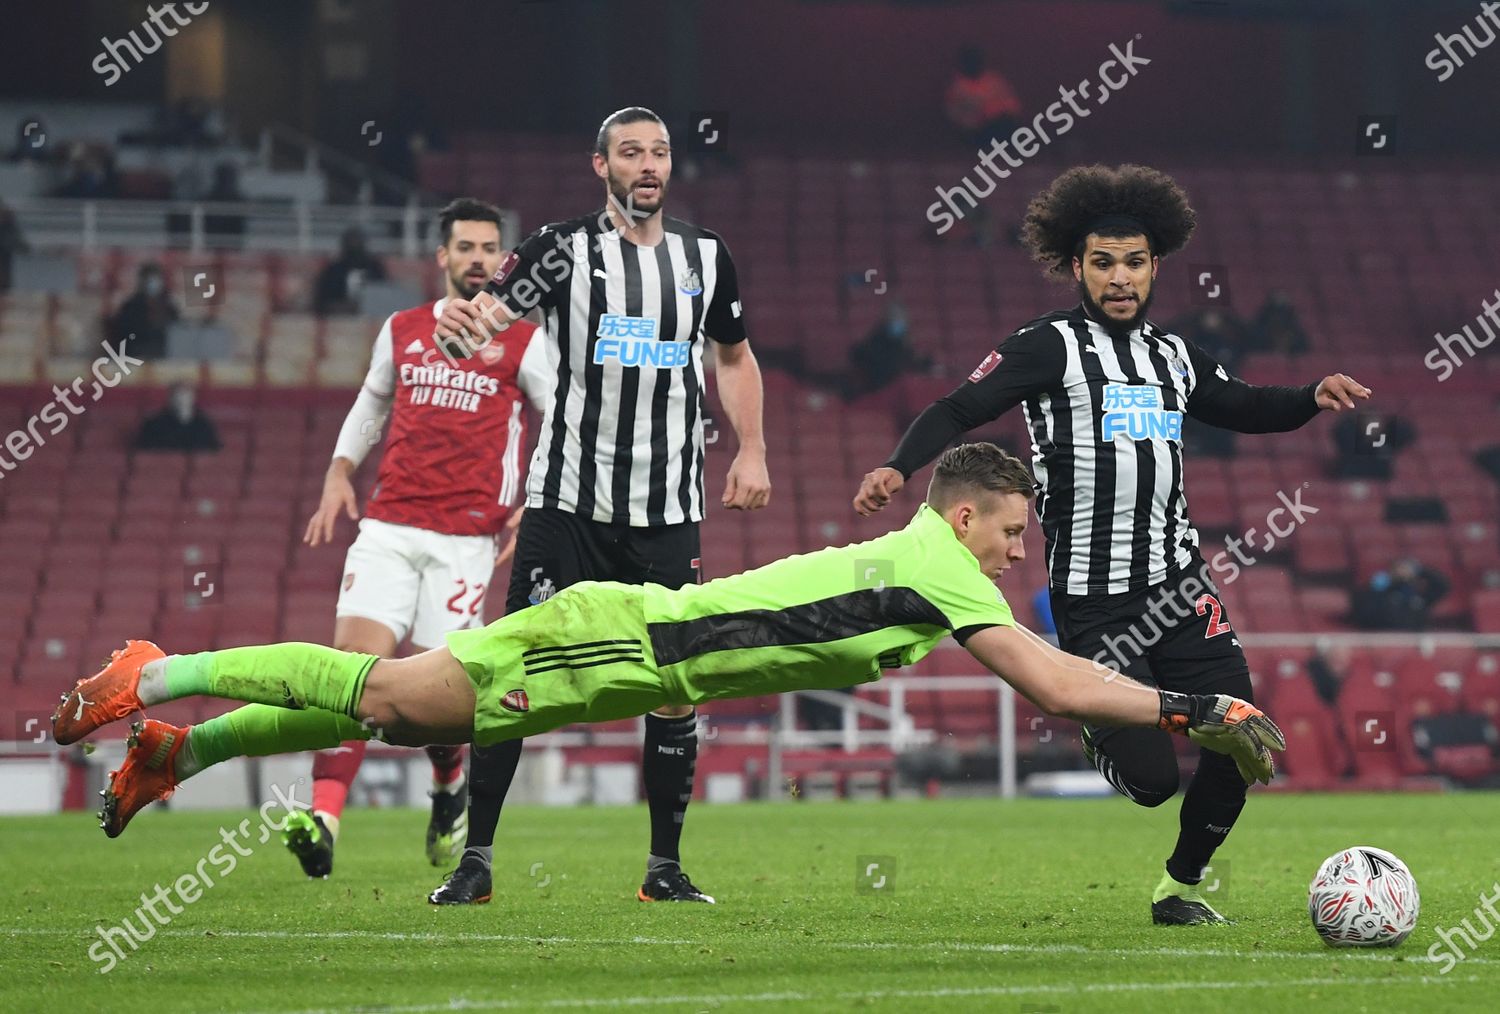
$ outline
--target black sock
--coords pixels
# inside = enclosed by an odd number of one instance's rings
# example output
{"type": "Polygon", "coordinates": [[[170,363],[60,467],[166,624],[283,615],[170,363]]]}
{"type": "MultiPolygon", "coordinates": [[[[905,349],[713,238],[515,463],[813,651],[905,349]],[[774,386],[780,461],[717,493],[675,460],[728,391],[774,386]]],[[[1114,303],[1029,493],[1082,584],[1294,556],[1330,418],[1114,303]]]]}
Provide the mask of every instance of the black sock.
{"type": "Polygon", "coordinates": [[[1202,880],[1204,867],[1208,865],[1215,851],[1228,836],[1246,801],[1246,786],[1233,760],[1225,755],[1204,750],[1195,774],[1184,796],[1180,816],[1180,832],[1174,852],[1166,863],[1167,872],[1177,881],[1194,885],[1202,880]]]}
{"type": "Polygon", "coordinates": [[[680,861],[679,846],[683,819],[692,794],[697,750],[696,712],[679,718],[665,718],[652,714],[646,714],[643,762],[643,779],[650,814],[651,828],[650,855],[659,859],[680,861]]]}
{"type": "Polygon", "coordinates": [[[471,751],[469,782],[469,823],[466,841],[466,848],[492,847],[501,809],[518,765],[522,750],[522,739],[503,741],[488,747],[474,746],[471,751]]]}

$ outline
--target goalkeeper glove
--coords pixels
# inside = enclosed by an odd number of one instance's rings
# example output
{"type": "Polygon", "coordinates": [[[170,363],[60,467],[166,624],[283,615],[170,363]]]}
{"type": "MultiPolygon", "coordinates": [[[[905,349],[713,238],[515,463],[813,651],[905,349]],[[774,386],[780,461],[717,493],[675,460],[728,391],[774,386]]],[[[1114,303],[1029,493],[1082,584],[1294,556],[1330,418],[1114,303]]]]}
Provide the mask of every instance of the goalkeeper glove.
{"type": "Polygon", "coordinates": [[[1269,784],[1274,774],[1274,761],[1270,750],[1285,751],[1285,736],[1272,720],[1249,702],[1227,695],[1196,695],[1160,691],[1159,728],[1185,735],[1206,749],[1232,756],[1246,785],[1258,782],[1269,784]]]}

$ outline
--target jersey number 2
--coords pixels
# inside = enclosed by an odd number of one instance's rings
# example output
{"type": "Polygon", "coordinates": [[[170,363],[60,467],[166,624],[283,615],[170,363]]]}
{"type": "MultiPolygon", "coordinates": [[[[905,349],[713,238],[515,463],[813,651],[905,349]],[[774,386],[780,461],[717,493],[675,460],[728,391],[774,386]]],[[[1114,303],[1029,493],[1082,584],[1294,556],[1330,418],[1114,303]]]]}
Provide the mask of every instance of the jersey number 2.
{"type": "Polygon", "coordinates": [[[473,597],[466,607],[459,601],[471,590],[464,579],[457,579],[458,589],[447,601],[446,605],[449,612],[462,615],[466,613],[470,616],[477,615],[487,586],[483,583],[476,584],[473,588],[473,597]]]}
{"type": "Polygon", "coordinates": [[[1209,639],[1231,630],[1230,624],[1222,621],[1223,608],[1217,598],[1211,594],[1205,593],[1196,601],[1196,612],[1200,617],[1207,612],[1211,613],[1204,635],[1205,639],[1209,639]]]}

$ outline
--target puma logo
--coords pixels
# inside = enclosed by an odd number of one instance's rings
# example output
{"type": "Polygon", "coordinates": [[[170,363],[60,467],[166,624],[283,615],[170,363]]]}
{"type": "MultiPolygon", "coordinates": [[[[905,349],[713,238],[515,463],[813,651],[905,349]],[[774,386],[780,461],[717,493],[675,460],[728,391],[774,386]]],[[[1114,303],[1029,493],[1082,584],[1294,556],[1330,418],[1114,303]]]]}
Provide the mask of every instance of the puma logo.
{"type": "Polygon", "coordinates": [[[82,720],[85,707],[91,705],[96,702],[87,702],[80,692],[77,696],[78,700],[76,712],[74,718],[75,722],[82,720]]]}

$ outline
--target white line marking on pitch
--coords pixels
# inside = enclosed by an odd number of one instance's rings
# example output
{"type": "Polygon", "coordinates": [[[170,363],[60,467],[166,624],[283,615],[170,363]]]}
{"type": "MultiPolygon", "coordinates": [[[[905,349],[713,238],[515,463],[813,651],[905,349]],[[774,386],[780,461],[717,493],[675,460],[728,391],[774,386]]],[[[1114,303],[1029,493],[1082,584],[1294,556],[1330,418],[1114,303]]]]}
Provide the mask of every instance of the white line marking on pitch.
{"type": "MultiPolygon", "coordinates": [[[[381,1014],[423,1014],[427,1012],[466,1010],[550,1009],[653,1006],[671,1004],[702,1004],[851,1001],[873,999],[955,998],[1039,994],[1078,994],[1167,991],[1189,989],[1253,989],[1259,991],[1280,987],[1331,986],[1389,986],[1394,981],[1387,977],[1358,978],[1324,977],[1272,982],[1263,981],[1211,982],[1136,982],[1065,985],[952,987],[946,988],[852,991],[824,994],[789,991],[772,993],[663,996],[659,995],[604,998],[587,998],[475,1000],[459,997],[440,1004],[380,1006],[381,1014]]],[[[1424,976],[1396,981],[1423,985],[1479,981],[1478,977],[1451,978],[1438,976],[1424,976]]],[[[339,1011],[369,1009],[362,1006],[343,1008],[316,1008],[294,1014],[335,1014],[339,1011]]]]}
{"type": "MultiPolygon", "coordinates": [[[[825,941],[804,938],[798,945],[847,950],[893,950],[954,951],[1005,954],[1068,954],[1110,956],[1217,957],[1243,959],[1361,960],[1385,964],[1440,964],[1423,956],[1390,952],[1372,953],[1349,949],[1317,951],[1244,951],[1177,947],[1099,948],[1070,944],[1029,945],[930,941],[909,942],[825,941]]],[[[158,929],[156,936],[241,939],[332,939],[443,942],[497,942],[594,946],[683,946],[700,944],[699,940],[638,936],[623,938],[585,938],[516,934],[366,931],[273,931],[158,929]]],[[[36,927],[0,928],[0,935],[16,937],[33,936],[89,936],[91,931],[36,927]]],[[[1500,959],[1472,956],[1464,960],[1465,965],[1500,965],[1500,959]]]]}

